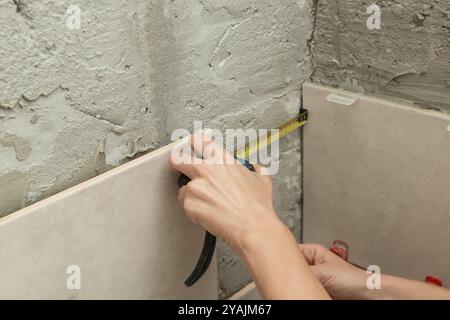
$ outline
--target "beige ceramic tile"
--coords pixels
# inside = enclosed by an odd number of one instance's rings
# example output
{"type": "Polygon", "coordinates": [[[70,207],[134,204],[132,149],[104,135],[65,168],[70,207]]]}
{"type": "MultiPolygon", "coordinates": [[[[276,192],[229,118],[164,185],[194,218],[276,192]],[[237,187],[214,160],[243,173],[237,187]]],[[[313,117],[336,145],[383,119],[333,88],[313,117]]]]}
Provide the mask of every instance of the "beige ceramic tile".
{"type": "Polygon", "coordinates": [[[364,266],[379,265],[383,272],[423,280],[426,275],[432,274],[441,278],[450,287],[450,145],[450,116],[375,98],[361,97],[347,93],[350,98],[357,98],[355,103],[351,104],[351,99],[342,99],[348,106],[326,100],[334,90],[309,84],[304,86],[304,104],[310,111],[310,120],[305,129],[304,162],[304,242],[321,243],[329,247],[335,238],[348,242],[350,246],[350,260],[364,266]]]}
{"type": "Polygon", "coordinates": [[[259,293],[254,282],[252,282],[228,299],[229,300],[262,300],[260,293],[259,293]]]}
{"type": "Polygon", "coordinates": [[[122,299],[217,299],[217,293],[215,261],[202,280],[192,288],[186,288],[183,282],[193,269],[201,249],[204,233],[202,229],[191,224],[185,217],[177,201],[177,176],[167,168],[169,146],[95,178],[89,181],[6,217],[0,220],[0,298],[43,299],[122,299]],[[66,281],[72,276],[66,273],[68,266],[79,266],[81,273],[81,290],[68,290],[66,281]]]}

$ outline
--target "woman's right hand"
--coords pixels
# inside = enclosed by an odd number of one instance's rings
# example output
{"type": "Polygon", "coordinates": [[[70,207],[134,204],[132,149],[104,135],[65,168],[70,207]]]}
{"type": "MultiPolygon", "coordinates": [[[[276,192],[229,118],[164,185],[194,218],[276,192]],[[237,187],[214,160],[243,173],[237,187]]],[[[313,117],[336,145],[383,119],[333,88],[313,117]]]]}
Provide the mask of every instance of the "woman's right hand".
{"type": "Polygon", "coordinates": [[[365,299],[368,292],[367,281],[370,275],[365,271],[354,266],[341,258],[323,246],[315,244],[304,244],[300,246],[300,250],[316,277],[322,284],[333,299],[342,300],[365,299]]]}
{"type": "Polygon", "coordinates": [[[353,265],[342,259],[321,245],[309,244],[304,245],[300,245],[300,251],[310,266],[311,270],[333,299],[342,300],[386,300],[401,299],[399,300],[434,299],[450,300],[450,290],[445,288],[421,282],[388,275],[379,275],[380,287],[376,289],[369,289],[368,280],[373,274],[368,272],[353,265]]]}

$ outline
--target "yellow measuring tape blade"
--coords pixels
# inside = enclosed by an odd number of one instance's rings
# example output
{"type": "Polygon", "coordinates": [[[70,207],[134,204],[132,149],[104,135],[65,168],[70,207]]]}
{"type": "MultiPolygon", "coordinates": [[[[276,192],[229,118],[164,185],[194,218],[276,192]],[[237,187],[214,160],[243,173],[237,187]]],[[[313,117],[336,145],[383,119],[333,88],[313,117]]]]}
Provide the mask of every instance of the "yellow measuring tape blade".
{"type": "Polygon", "coordinates": [[[249,143],[242,149],[235,152],[235,157],[241,159],[248,160],[250,156],[256,153],[261,149],[270,145],[275,141],[279,140],[301,127],[307,123],[308,116],[308,112],[305,108],[299,115],[280,126],[278,129],[279,134],[274,136],[270,132],[266,135],[260,137],[255,141],[249,143]]]}

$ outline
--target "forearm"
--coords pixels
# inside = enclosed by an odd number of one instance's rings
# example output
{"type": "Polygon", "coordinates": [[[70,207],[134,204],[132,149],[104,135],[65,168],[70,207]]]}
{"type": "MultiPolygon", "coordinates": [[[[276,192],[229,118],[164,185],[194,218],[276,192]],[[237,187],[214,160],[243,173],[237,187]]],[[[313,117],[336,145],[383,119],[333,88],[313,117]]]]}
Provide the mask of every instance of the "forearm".
{"type": "Polygon", "coordinates": [[[387,300],[450,300],[450,290],[445,288],[428,284],[424,282],[415,281],[392,276],[386,275],[382,275],[381,282],[381,290],[366,290],[362,297],[369,299],[378,300],[382,299],[387,300]]]}
{"type": "Polygon", "coordinates": [[[284,226],[280,223],[270,225],[264,232],[257,232],[247,235],[245,240],[240,249],[239,253],[246,262],[248,267],[259,290],[265,299],[289,300],[298,299],[330,299],[330,297],[311,271],[309,266],[298,250],[298,246],[293,236],[288,229],[284,226]]]}

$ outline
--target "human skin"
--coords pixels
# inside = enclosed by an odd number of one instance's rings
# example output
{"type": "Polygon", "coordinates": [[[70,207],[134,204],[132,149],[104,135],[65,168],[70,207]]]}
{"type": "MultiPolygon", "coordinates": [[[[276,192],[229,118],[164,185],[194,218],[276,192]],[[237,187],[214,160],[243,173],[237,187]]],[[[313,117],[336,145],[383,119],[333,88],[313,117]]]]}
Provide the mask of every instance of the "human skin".
{"type": "Polygon", "coordinates": [[[344,299],[450,299],[450,290],[415,281],[385,275],[381,276],[381,290],[368,290],[367,280],[370,275],[340,258],[322,246],[316,245],[298,245],[290,232],[278,217],[273,207],[273,195],[271,177],[261,175],[262,168],[256,165],[253,173],[237,162],[203,133],[197,133],[189,138],[192,153],[182,154],[182,161],[176,161],[170,156],[169,164],[172,169],[188,176],[192,181],[179,190],[179,200],[189,219],[223,240],[244,260],[260,292],[265,299],[344,299]]]}
{"type": "Polygon", "coordinates": [[[258,289],[265,299],[330,299],[328,294],[314,275],[305,259],[299,252],[295,238],[278,217],[273,207],[273,191],[270,177],[261,175],[261,167],[255,166],[255,173],[232,160],[233,164],[215,164],[210,158],[229,160],[231,156],[204,135],[201,134],[190,139],[193,154],[182,154],[183,161],[174,161],[172,157],[168,161],[172,169],[188,176],[192,181],[179,190],[179,200],[190,220],[194,223],[202,225],[208,231],[225,241],[245,261],[258,289]],[[201,143],[195,143],[195,139],[201,139],[201,143]]]}
{"type": "Polygon", "coordinates": [[[423,282],[415,281],[387,275],[381,275],[381,289],[368,289],[367,282],[370,275],[366,271],[352,265],[339,257],[324,247],[316,244],[303,244],[299,246],[300,251],[310,265],[313,272],[333,299],[346,300],[392,300],[396,299],[403,300],[450,299],[450,290],[423,282]]]}

